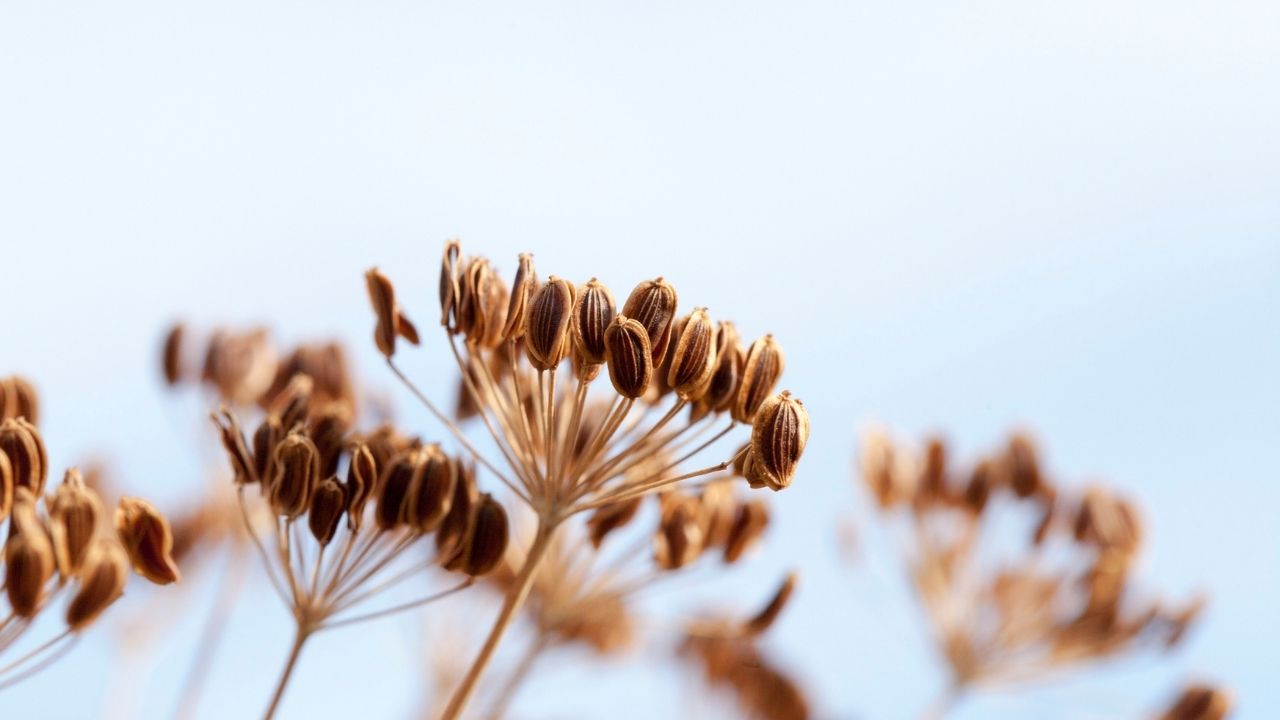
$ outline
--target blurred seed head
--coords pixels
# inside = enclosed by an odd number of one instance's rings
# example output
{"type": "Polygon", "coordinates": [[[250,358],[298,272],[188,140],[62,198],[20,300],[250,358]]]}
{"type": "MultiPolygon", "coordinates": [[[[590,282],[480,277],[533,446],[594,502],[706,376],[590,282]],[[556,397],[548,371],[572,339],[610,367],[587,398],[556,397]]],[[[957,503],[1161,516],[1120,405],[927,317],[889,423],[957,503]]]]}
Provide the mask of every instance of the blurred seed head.
{"type": "Polygon", "coordinates": [[[96,494],[86,486],[79,472],[72,469],[67,471],[63,481],[46,503],[49,515],[49,524],[59,573],[66,580],[79,572],[94,541],[103,511],[100,501],[96,494]]]}
{"type": "Polygon", "coordinates": [[[38,395],[33,385],[23,377],[14,375],[0,379],[0,421],[5,420],[23,418],[33,426],[39,423],[39,408],[38,395]]]}
{"type": "Polygon", "coordinates": [[[23,418],[9,418],[0,423],[0,452],[7,456],[14,486],[29,489],[33,495],[38,496],[43,493],[48,473],[48,461],[43,439],[35,426],[23,418]]]}
{"type": "Polygon", "coordinates": [[[179,570],[172,557],[173,537],[168,521],[149,503],[139,498],[125,497],[118,502],[115,520],[117,535],[126,552],[135,571],[153,583],[161,585],[177,582],[180,578],[179,570]]]}
{"type": "Polygon", "coordinates": [[[27,618],[34,617],[39,611],[45,598],[45,587],[55,571],[55,553],[47,532],[36,511],[36,498],[27,487],[19,487],[16,492],[10,523],[9,536],[4,545],[5,575],[5,588],[11,609],[16,616],[27,618]]]}
{"type": "Polygon", "coordinates": [[[65,620],[71,631],[81,630],[96,619],[122,595],[128,575],[129,562],[125,551],[117,543],[102,539],[93,543],[86,555],[79,577],[78,589],[67,606],[65,620]]]}

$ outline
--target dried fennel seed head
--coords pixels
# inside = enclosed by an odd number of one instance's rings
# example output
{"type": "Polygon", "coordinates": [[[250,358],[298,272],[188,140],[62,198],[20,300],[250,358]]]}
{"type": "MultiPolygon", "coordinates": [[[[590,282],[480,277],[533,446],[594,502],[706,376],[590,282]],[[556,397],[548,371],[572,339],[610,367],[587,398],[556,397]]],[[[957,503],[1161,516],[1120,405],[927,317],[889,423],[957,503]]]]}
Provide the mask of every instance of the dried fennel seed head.
{"type": "Polygon", "coordinates": [[[1099,484],[1078,493],[1058,485],[1043,471],[1036,448],[1026,435],[1015,433],[1001,450],[978,460],[968,472],[953,470],[945,444],[937,437],[927,440],[922,454],[875,433],[863,443],[862,476],[886,515],[901,509],[913,516],[912,577],[958,684],[1049,675],[1074,666],[1145,649],[1161,650],[1176,645],[1198,613],[1201,600],[1177,606],[1142,593],[1132,575],[1143,529],[1135,505],[1099,484]],[[1006,516],[1020,512],[1033,522],[1021,553],[1008,557],[1007,539],[998,571],[983,570],[991,564],[981,562],[988,528],[1007,524],[1006,516]],[[1045,563],[1046,556],[1061,562],[1045,563]]]}

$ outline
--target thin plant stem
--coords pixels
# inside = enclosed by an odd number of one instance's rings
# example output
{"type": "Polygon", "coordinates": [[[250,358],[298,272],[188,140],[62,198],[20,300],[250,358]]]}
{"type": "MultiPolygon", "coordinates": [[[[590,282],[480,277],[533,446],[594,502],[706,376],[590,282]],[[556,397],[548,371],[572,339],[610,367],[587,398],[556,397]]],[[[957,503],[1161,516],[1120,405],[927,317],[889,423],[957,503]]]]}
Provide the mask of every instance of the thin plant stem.
{"type": "Polygon", "coordinates": [[[342,619],[324,624],[317,629],[321,631],[372,620],[419,607],[443,598],[470,587],[475,583],[475,577],[470,577],[461,583],[449,589],[412,601],[380,610],[357,616],[342,619]]]}
{"type": "Polygon", "coordinates": [[[213,607],[205,623],[193,660],[186,677],[174,717],[179,718],[193,717],[215,654],[222,638],[224,629],[241,590],[247,567],[246,559],[238,547],[232,547],[230,557],[213,607]]]}
{"type": "Polygon", "coordinates": [[[47,641],[39,646],[0,669],[0,677],[14,670],[20,666],[53,647],[61,641],[72,635],[72,630],[68,629],[47,641]]]}
{"type": "Polygon", "coordinates": [[[502,608],[484,644],[459,685],[455,690],[442,716],[442,720],[457,720],[464,710],[506,630],[524,603],[537,572],[545,556],[560,522],[559,517],[549,518],[544,516],[539,519],[537,532],[522,566],[504,600],[502,608]]]}
{"type": "Polygon", "coordinates": [[[264,720],[270,720],[274,717],[289,681],[298,661],[302,648],[313,630],[308,626],[299,624],[289,655],[277,684],[269,705],[264,715],[264,720]]]}
{"type": "MultiPolygon", "coordinates": [[[[13,676],[0,681],[0,690],[6,689],[40,672],[54,663],[69,651],[78,642],[80,635],[71,636],[70,642],[63,643],[57,650],[43,658],[37,663],[25,669],[13,676]]],[[[66,638],[65,634],[56,639],[66,638]]]]}
{"type": "Polygon", "coordinates": [[[506,680],[498,693],[487,714],[488,720],[499,720],[506,715],[507,710],[520,687],[528,676],[540,656],[549,644],[549,637],[540,634],[530,645],[506,680]]]}
{"type": "Polygon", "coordinates": [[[961,697],[963,692],[963,685],[957,682],[952,682],[927,705],[920,715],[920,720],[941,720],[949,714],[961,697]]]}
{"type": "Polygon", "coordinates": [[[410,391],[452,433],[459,442],[477,461],[488,469],[514,492],[527,500],[525,494],[515,486],[510,479],[474,448],[457,426],[444,415],[415,384],[414,385],[389,357],[386,362],[392,371],[410,391]]]}

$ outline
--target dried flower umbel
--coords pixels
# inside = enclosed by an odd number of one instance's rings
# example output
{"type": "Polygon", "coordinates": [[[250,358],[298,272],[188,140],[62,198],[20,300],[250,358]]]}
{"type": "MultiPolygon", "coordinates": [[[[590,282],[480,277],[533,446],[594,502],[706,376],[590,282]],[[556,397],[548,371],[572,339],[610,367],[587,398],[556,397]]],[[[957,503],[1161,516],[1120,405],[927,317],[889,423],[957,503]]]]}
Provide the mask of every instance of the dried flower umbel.
{"type": "Polygon", "coordinates": [[[693,623],[688,627],[680,649],[682,654],[700,666],[706,681],[710,686],[727,690],[733,695],[743,716],[757,720],[803,720],[810,716],[809,705],[797,682],[778,664],[769,660],[760,647],[760,637],[775,623],[795,589],[796,575],[789,575],[761,610],[746,621],[714,619],[693,623]]]}
{"type": "Polygon", "coordinates": [[[912,578],[952,675],[952,686],[932,710],[941,716],[960,694],[975,687],[1014,684],[1042,678],[1079,665],[1146,648],[1164,650],[1176,646],[1202,606],[1199,599],[1178,607],[1140,594],[1131,576],[1143,531],[1136,506],[1108,489],[1093,485],[1077,496],[1053,482],[1041,468],[1034,445],[1024,435],[1014,435],[1002,451],[982,459],[964,473],[950,467],[945,444],[930,439],[921,455],[877,432],[868,435],[861,450],[862,476],[885,516],[906,515],[911,531],[907,556],[912,578]],[[1030,523],[1022,546],[1009,542],[1006,520],[1021,512],[1030,523]]]}
{"type": "Polygon", "coordinates": [[[308,375],[295,374],[267,405],[272,408],[249,439],[233,413],[225,409],[214,417],[233,471],[244,523],[261,555],[269,580],[297,623],[294,644],[266,713],[270,718],[277,709],[304,643],[316,632],[414,609],[463,589],[496,566],[505,551],[508,533],[506,513],[499,503],[476,489],[473,467],[434,444],[426,444],[385,427],[363,436],[350,432],[350,418],[337,423],[331,404],[317,404],[314,383],[308,375]],[[421,575],[436,563],[464,578],[447,590],[375,611],[353,614],[356,608],[410,578],[421,575]],[[434,536],[435,557],[406,552],[434,536]],[[257,488],[261,503],[251,503],[250,488],[257,488]]]}
{"type": "Polygon", "coordinates": [[[772,397],[783,366],[782,353],[770,335],[743,351],[731,324],[713,325],[703,307],[681,317],[675,288],[663,278],[642,282],[627,296],[618,312],[611,292],[595,279],[580,287],[558,276],[539,278],[529,255],[521,256],[513,285],[504,284],[485,258],[464,258],[456,240],[445,245],[439,287],[442,325],[470,403],[463,404],[484,423],[502,458],[489,460],[395,365],[396,339],[419,340],[399,304],[392,284],[379,270],[365,275],[376,320],[374,338],[395,373],[456,437],[461,445],[534,513],[538,524],[524,561],[516,573],[493,627],[442,716],[451,720],[460,716],[503,634],[523,602],[561,524],[576,515],[634,499],[730,468],[734,457],[690,470],[683,467],[740,425],[755,426],[750,445],[736,455],[772,461],[754,477],[775,490],[786,486],[808,436],[808,419],[801,402],[782,396],[787,409],[762,428],[756,413],[772,397]],[[627,471],[661,451],[674,459],[640,478],[627,471]],[[605,409],[601,414],[588,412],[599,401],[605,409]],[[606,369],[608,384],[597,381],[606,369]]]}
{"type": "Polygon", "coordinates": [[[45,667],[70,649],[80,634],[123,594],[131,565],[157,585],[177,581],[178,571],[168,551],[169,527],[165,518],[150,510],[143,519],[132,512],[135,506],[151,507],[134,498],[121,502],[115,535],[107,522],[101,499],[74,468],[67,471],[62,482],[50,494],[44,494],[49,466],[43,438],[33,423],[38,402],[31,384],[18,378],[0,379],[0,406],[5,416],[0,422],[0,531],[3,535],[3,582],[7,611],[0,611],[0,688],[6,687],[45,667]],[[43,612],[63,600],[65,631],[12,659],[9,654],[43,612]]]}

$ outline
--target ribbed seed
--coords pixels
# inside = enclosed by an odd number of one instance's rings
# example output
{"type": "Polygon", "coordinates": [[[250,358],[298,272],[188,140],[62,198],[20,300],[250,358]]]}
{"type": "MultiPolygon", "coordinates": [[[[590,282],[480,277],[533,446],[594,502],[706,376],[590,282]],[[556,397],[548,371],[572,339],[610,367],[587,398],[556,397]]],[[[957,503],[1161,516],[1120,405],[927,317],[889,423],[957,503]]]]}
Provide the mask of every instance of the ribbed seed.
{"type": "Polygon", "coordinates": [[[767,335],[754,342],[748,351],[743,364],[742,376],[733,407],[733,418],[738,422],[751,423],[758,409],[770,395],[783,371],[784,359],[780,348],[771,335],[767,335]]]}
{"type": "Polygon", "coordinates": [[[569,329],[574,301],[574,291],[572,285],[563,279],[552,277],[535,294],[528,314],[525,338],[527,354],[531,363],[539,371],[555,368],[565,356],[569,348],[569,329]]]}
{"type": "Polygon", "coordinates": [[[653,364],[647,332],[641,322],[618,314],[605,332],[606,356],[610,378],[616,390],[623,398],[635,399],[643,395],[648,387],[653,374],[653,364]]]}
{"type": "Polygon", "coordinates": [[[698,400],[706,390],[708,381],[716,368],[716,328],[704,308],[696,308],[681,324],[681,332],[676,341],[667,378],[668,383],[681,399],[698,400]]]}
{"type": "Polygon", "coordinates": [[[809,436],[809,419],[803,403],[785,391],[764,403],[757,414],[752,433],[752,452],[769,487],[774,490],[780,490],[790,485],[809,436]]]}
{"type": "Polygon", "coordinates": [[[486,574],[495,568],[504,557],[509,537],[508,519],[505,510],[489,493],[483,493],[480,498],[476,507],[464,562],[459,569],[467,575],[478,576],[486,574]]]}
{"type": "Polygon", "coordinates": [[[660,365],[670,342],[672,326],[676,313],[678,298],[674,287],[659,277],[653,280],[643,282],[635,287],[625,303],[621,314],[638,321],[645,328],[650,340],[651,359],[655,365],[660,365]]]}
{"type": "Polygon", "coordinates": [[[579,291],[573,313],[572,324],[572,333],[575,346],[585,364],[599,364],[605,362],[605,333],[615,315],[615,305],[614,298],[609,288],[593,277],[579,291]]]}
{"type": "Polygon", "coordinates": [[[457,473],[454,462],[436,444],[424,448],[424,458],[422,470],[415,474],[405,502],[405,521],[417,531],[424,534],[436,530],[445,518],[452,504],[457,473]]]}

